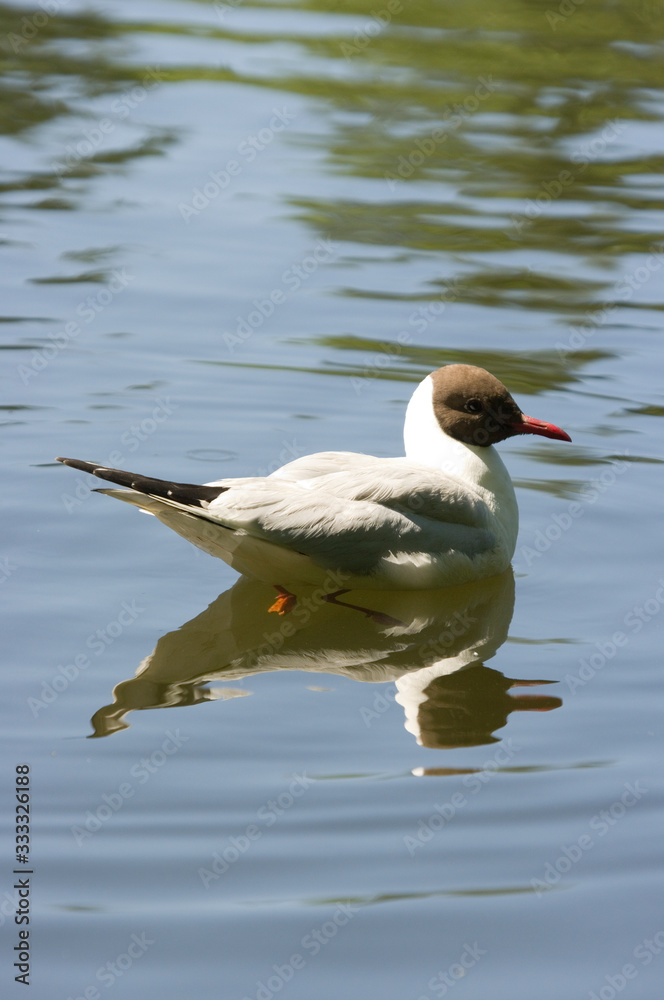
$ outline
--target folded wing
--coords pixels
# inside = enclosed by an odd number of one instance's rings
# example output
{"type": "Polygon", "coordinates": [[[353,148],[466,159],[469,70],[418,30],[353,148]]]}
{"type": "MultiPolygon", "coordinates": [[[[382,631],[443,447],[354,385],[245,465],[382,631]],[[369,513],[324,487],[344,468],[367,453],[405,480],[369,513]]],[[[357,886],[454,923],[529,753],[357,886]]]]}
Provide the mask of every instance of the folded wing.
{"type": "Polygon", "coordinates": [[[441,555],[454,549],[471,558],[492,548],[495,542],[484,500],[444,473],[403,459],[382,459],[351,453],[329,452],[297,460],[264,479],[222,481],[218,485],[228,489],[208,505],[207,516],[252,535],[309,556],[320,565],[356,574],[370,574],[384,557],[422,553],[441,555]]]}
{"type": "Polygon", "coordinates": [[[396,558],[438,557],[453,550],[471,559],[496,545],[484,499],[442,472],[404,459],[383,459],[351,453],[327,452],[296,460],[266,478],[227,479],[197,487],[155,480],[68,459],[69,464],[131,489],[103,491],[149,511],[208,552],[223,557],[229,531],[236,533],[231,548],[237,549],[241,534],[308,557],[321,567],[359,575],[371,575],[382,560],[396,558]],[[218,542],[213,536],[216,527],[220,533],[218,542]]]}

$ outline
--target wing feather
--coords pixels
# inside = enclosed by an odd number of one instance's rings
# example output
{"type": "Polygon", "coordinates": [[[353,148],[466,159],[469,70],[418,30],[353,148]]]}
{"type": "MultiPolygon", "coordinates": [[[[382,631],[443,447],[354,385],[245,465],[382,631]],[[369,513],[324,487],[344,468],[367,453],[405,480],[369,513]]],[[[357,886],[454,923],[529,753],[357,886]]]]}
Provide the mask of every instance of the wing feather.
{"type": "Polygon", "coordinates": [[[369,573],[385,557],[398,554],[443,553],[456,550],[471,558],[492,548],[496,541],[488,526],[488,512],[484,500],[450,477],[428,467],[399,459],[383,459],[340,453],[324,453],[286,465],[286,477],[276,474],[264,479],[237,481],[206,508],[205,517],[307,555],[326,568],[337,568],[352,573],[369,573]],[[328,467],[338,471],[319,472],[328,467]]]}

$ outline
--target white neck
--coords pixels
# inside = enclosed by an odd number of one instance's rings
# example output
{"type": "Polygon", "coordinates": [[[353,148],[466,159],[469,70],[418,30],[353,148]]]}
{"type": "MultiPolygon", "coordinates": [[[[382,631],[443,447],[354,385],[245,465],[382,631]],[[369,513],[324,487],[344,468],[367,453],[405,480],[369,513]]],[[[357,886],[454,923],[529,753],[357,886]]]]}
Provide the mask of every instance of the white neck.
{"type": "Polygon", "coordinates": [[[493,446],[480,447],[463,443],[452,438],[443,431],[436,418],[433,406],[433,381],[430,375],[422,381],[413,394],[407,409],[404,428],[404,439],[406,456],[409,460],[433,467],[460,480],[466,485],[485,493],[485,499],[505,531],[505,542],[514,550],[518,525],[518,512],[512,483],[509,474],[498,453],[493,446]]]}

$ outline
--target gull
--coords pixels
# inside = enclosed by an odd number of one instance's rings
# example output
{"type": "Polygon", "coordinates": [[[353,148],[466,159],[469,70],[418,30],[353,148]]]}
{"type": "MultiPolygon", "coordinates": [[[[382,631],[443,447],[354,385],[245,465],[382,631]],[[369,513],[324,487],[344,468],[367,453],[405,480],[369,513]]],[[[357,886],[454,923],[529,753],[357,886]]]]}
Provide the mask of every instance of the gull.
{"type": "Polygon", "coordinates": [[[409,590],[441,588],[493,576],[506,570],[515,551],[518,529],[518,509],[513,485],[507,470],[494,446],[513,435],[531,434],[566,441],[572,438],[557,426],[525,415],[502,383],[486,370],[472,365],[450,364],[431,373],[417,386],[407,408],[404,427],[405,457],[383,458],[351,452],[320,452],[292,461],[266,477],[230,478],[200,485],[161,480],[76,459],[60,458],[56,460],[124,488],[97,490],[131,504],[152,515],[209,554],[221,558],[240,573],[271,584],[280,592],[271,610],[282,614],[291,609],[293,595],[288,587],[298,583],[322,587],[333,602],[341,593],[357,589],[409,590]]]}

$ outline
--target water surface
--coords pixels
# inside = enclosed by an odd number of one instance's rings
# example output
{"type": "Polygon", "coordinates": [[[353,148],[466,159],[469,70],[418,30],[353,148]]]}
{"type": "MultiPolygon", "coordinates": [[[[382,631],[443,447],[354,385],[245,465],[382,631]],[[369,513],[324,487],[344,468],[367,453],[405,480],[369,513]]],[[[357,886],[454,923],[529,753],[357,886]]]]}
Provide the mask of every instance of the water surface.
{"type": "MultiPolygon", "coordinates": [[[[663,571],[659,556],[662,266],[664,255],[661,8],[655,3],[544,3],[283,3],[123,2],[95,5],[0,5],[2,58],[0,211],[5,507],[0,569],[6,608],[3,707],[3,956],[15,945],[13,791],[16,765],[30,764],[32,786],[32,998],[159,996],[167,1000],[427,998],[654,996],[662,974],[661,815],[655,744],[661,731],[660,648],[663,571]],[[504,380],[527,412],[565,427],[574,444],[519,438],[500,447],[517,487],[522,524],[512,574],[442,594],[380,595],[378,619],[312,602],[289,631],[265,612],[272,595],[138,513],[89,491],[97,483],[52,461],[62,453],[187,482],[266,473],[297,456],[329,448],[399,455],[404,408],[415,384],[431,369],[451,361],[483,365],[504,380]]],[[[22,990],[7,972],[3,996],[22,990]]]]}

